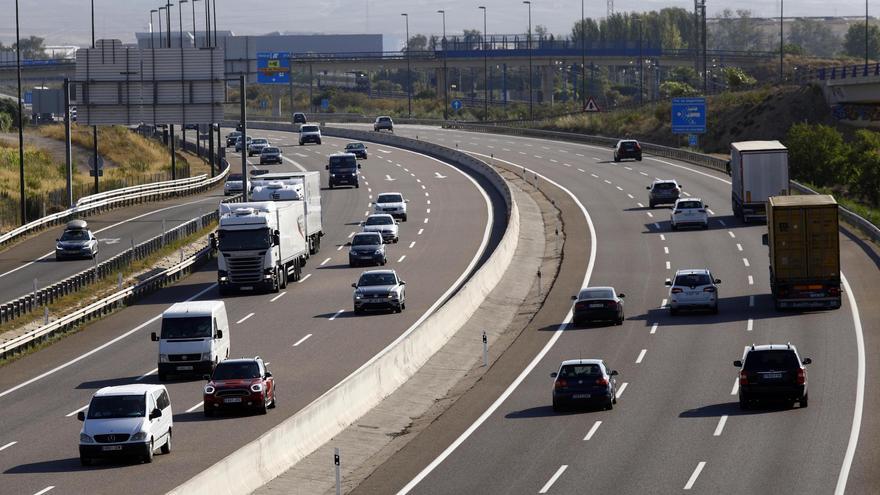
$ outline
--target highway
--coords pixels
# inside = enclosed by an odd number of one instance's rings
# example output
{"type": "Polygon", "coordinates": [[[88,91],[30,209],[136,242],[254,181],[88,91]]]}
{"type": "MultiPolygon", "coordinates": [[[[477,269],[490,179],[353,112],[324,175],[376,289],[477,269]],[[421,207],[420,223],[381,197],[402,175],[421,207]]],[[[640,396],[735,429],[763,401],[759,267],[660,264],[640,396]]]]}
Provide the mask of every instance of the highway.
{"type": "MultiPolygon", "coordinates": [[[[676,493],[834,493],[845,484],[848,493],[876,493],[880,480],[876,440],[880,426],[872,414],[880,405],[871,385],[877,377],[876,352],[880,343],[868,330],[880,327],[880,311],[876,303],[880,281],[878,250],[855,237],[841,235],[842,270],[849,283],[841,310],[803,313],[775,311],[769,293],[767,248],[760,241],[765,225],[742,225],[730,212],[730,187],[726,176],[689,164],[646,156],[643,162],[613,163],[611,149],[563,142],[443,130],[419,126],[396,126],[396,133],[454,147],[496,163],[527,168],[568,189],[584,207],[595,229],[595,237],[572,242],[596,243],[595,266],[584,276],[590,285],[611,285],[625,294],[626,322],[620,327],[544,328],[546,344],[533,363],[522,362],[522,375],[506,377],[506,383],[518,382],[486,411],[482,422],[475,416],[465,424],[472,429],[445,432],[444,442],[432,445],[416,442],[432,465],[406,463],[413,455],[404,448],[376,479],[392,481],[363,484],[356,493],[398,492],[425,494],[472,493],[676,493]],[[814,362],[809,368],[809,408],[739,410],[736,393],[737,370],[732,364],[749,344],[790,342],[814,362]],[[550,402],[553,381],[549,376],[563,359],[602,358],[618,371],[618,404],[612,411],[553,413],[550,402]],[[667,293],[664,282],[676,269],[708,267],[722,280],[720,314],[686,314],[672,318],[663,307],[667,293]],[[668,208],[646,209],[648,184],[655,178],[674,178],[684,185],[685,194],[708,202],[711,216],[710,230],[670,232],[668,208]]],[[[470,393],[481,394],[479,385],[470,393]]]]}
{"type": "MultiPolygon", "coordinates": [[[[431,158],[385,146],[369,145],[371,156],[363,165],[360,189],[323,189],[325,233],[321,251],[309,260],[301,281],[276,294],[256,294],[225,298],[231,327],[232,356],[262,356],[275,376],[278,389],[278,407],[265,416],[223,416],[205,419],[201,409],[203,380],[168,382],[174,415],[173,453],[166,456],[158,455],[151,465],[109,463],[85,469],[78,464],[77,437],[81,424],[74,417],[99,387],[129,383],[156,383],[157,345],[149,340],[150,331],[158,331],[159,314],[173,302],[191,299],[217,299],[215,264],[208,265],[185,280],[92,325],[54,345],[8,365],[0,377],[0,414],[4,419],[0,432],[0,484],[3,493],[36,493],[51,487],[51,493],[165,493],[292,415],[362,365],[410,327],[452,292],[497,242],[499,231],[488,196],[466,175],[431,158]],[[353,316],[350,285],[363,269],[348,268],[345,242],[359,229],[358,223],[367,216],[370,199],[385,191],[399,191],[409,200],[409,220],[401,225],[401,242],[388,246],[389,268],[395,268],[407,282],[407,309],[402,313],[353,316]]],[[[260,167],[278,171],[299,169],[320,170],[326,185],[326,155],[340,150],[346,141],[325,138],[322,146],[296,147],[294,134],[261,131],[253,133],[283,147],[285,164],[260,167]]],[[[230,163],[241,163],[231,154],[230,163]]]]}

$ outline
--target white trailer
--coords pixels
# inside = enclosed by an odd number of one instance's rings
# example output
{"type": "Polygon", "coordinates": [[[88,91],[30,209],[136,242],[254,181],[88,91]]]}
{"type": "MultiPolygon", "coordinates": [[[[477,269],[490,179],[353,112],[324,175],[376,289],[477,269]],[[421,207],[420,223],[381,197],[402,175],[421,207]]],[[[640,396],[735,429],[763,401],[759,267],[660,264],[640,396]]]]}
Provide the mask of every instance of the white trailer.
{"type": "Polygon", "coordinates": [[[732,180],[732,208],[734,215],[746,222],[752,219],[766,220],[766,203],[771,196],[783,196],[789,194],[788,149],[778,141],[748,141],[731,143],[730,173],[732,180]]]}
{"type": "Polygon", "coordinates": [[[218,284],[221,295],[233,290],[247,291],[267,289],[275,293],[286,287],[288,280],[296,281],[300,279],[302,269],[308,256],[308,245],[305,234],[305,204],[299,201],[281,202],[262,202],[220,204],[220,219],[217,233],[218,253],[218,284]]]}
{"type": "Polygon", "coordinates": [[[258,198],[262,201],[300,201],[304,203],[306,218],[305,231],[309,246],[309,254],[315,254],[320,250],[321,238],[324,234],[323,229],[323,214],[320,181],[320,173],[316,171],[276,172],[262,175],[255,179],[254,199],[258,198]],[[290,186],[299,194],[300,198],[296,198],[285,186],[290,186]]]}

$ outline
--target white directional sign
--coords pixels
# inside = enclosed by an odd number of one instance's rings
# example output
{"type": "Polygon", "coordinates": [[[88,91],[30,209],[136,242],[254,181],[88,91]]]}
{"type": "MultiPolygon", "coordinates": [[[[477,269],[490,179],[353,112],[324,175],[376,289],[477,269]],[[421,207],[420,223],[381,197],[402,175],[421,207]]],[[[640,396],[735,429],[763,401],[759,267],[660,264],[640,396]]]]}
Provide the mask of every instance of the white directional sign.
{"type": "Polygon", "coordinates": [[[388,181],[392,181],[397,180],[389,175],[384,176],[386,177],[385,180],[388,181]]]}
{"type": "Polygon", "coordinates": [[[435,172],[435,178],[441,179],[445,179],[447,177],[442,175],[438,172],[435,172]]]}

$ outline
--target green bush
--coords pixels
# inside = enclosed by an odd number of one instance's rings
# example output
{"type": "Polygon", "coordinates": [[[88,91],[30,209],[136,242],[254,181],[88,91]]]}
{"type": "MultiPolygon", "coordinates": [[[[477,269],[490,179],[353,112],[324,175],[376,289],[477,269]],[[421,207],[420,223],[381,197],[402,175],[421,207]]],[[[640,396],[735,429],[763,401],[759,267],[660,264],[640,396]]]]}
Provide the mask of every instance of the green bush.
{"type": "Polygon", "coordinates": [[[660,85],[660,92],[663,98],[678,97],[684,97],[696,95],[700,93],[690,85],[684,82],[672,81],[666,81],[660,85]]]}
{"type": "Polygon", "coordinates": [[[13,118],[11,114],[5,113],[0,113],[0,132],[10,132],[13,128],[13,118]]]}
{"type": "Polygon", "coordinates": [[[849,147],[845,144],[842,134],[834,128],[823,125],[812,125],[804,123],[800,123],[792,126],[789,130],[785,143],[789,150],[789,164],[792,177],[798,180],[803,180],[821,186],[826,186],[847,184],[852,174],[849,159],[849,147]]]}
{"type": "Polygon", "coordinates": [[[856,132],[855,140],[851,145],[849,156],[849,161],[853,171],[850,187],[853,192],[864,197],[872,206],[880,206],[880,134],[869,130],[861,129],[856,132]]]}

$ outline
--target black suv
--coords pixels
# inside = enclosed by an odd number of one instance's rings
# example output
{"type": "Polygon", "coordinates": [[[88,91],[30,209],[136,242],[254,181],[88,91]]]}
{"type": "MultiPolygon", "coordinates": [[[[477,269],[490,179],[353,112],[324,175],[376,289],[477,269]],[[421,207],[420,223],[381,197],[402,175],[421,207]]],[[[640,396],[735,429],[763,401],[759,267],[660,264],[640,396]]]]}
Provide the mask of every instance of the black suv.
{"type": "Polygon", "coordinates": [[[642,151],[639,143],[635,140],[619,140],[614,147],[614,161],[618,162],[624,159],[631,158],[641,162],[642,158],[642,151]]]}
{"type": "Polygon", "coordinates": [[[674,204],[679,198],[683,187],[674,180],[655,180],[651,185],[646,187],[649,191],[649,205],[652,209],[659,204],[674,204]]]}
{"type": "Polygon", "coordinates": [[[812,362],[810,358],[800,359],[795,347],[789,343],[782,345],[776,344],[746,347],[742,360],[734,361],[734,365],[741,369],[739,376],[739,401],[741,409],[748,409],[752,403],[761,400],[778,400],[785,401],[791,406],[797,401],[802,408],[808,407],[808,387],[806,366],[812,362]]]}

